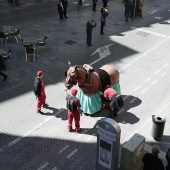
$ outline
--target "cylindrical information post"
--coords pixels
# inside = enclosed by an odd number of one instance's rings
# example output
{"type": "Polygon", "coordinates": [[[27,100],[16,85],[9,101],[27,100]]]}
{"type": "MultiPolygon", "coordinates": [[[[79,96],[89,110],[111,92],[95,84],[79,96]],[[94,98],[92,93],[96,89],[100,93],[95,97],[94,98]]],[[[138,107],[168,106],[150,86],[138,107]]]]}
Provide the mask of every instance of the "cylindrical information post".
{"type": "Polygon", "coordinates": [[[152,115],[152,123],[153,121],[152,126],[152,130],[151,134],[152,136],[155,140],[159,140],[163,135],[165,124],[166,121],[165,118],[158,116],[152,115]]]}

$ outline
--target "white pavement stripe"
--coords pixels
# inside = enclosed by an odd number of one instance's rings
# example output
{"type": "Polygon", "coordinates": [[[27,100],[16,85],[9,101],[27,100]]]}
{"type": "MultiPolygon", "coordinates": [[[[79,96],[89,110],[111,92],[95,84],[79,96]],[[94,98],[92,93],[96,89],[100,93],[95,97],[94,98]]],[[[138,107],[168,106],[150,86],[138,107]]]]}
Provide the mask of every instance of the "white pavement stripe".
{"type": "Polygon", "coordinates": [[[152,79],[150,77],[146,79],[145,82],[147,82],[152,79]]]}
{"type": "Polygon", "coordinates": [[[140,90],[139,89],[143,86],[139,86],[135,88],[134,91],[140,90]]]}
{"type": "Polygon", "coordinates": [[[167,67],[169,63],[167,63],[162,67],[167,67]]]}
{"type": "Polygon", "coordinates": [[[43,170],[48,164],[49,166],[49,162],[47,162],[44,164],[39,168],[36,170],[43,170]]]}
{"type": "MultiPolygon", "coordinates": [[[[168,39],[170,38],[170,36],[167,37],[161,41],[153,47],[151,48],[147,51],[141,55],[137,57],[133,60],[130,62],[133,63],[137,61],[141,58],[149,53],[161,45],[168,39]]],[[[119,73],[120,72],[124,70],[129,66],[126,65],[122,67],[119,69],[119,73]]],[[[136,29],[136,27],[131,27],[132,29],[136,29]]]]}
{"type": "MultiPolygon", "coordinates": [[[[40,124],[33,129],[26,133],[24,135],[17,138],[11,142],[1,148],[0,147],[0,152],[4,150],[4,149],[12,146],[19,142],[21,139],[27,136],[33,132],[38,129],[45,124],[50,120],[54,118],[52,117],[48,117],[48,118],[44,120],[44,122],[40,124]]],[[[56,116],[62,112],[62,111],[66,109],[61,109],[54,115],[56,116]]]]}
{"type": "Polygon", "coordinates": [[[150,13],[155,10],[152,9],[146,13],[150,13]]]}
{"type": "Polygon", "coordinates": [[[70,147],[68,144],[64,147],[64,148],[59,151],[58,154],[62,154],[66,149],[70,147]]]}
{"type": "Polygon", "coordinates": [[[147,89],[144,89],[141,93],[143,94],[149,89],[145,88],[147,89]]]}
{"type": "Polygon", "coordinates": [[[160,71],[161,70],[157,70],[154,74],[158,74],[160,71]]]}
{"type": "Polygon", "coordinates": [[[59,170],[57,169],[59,168],[55,167],[51,170],[59,170]]]}
{"type": "Polygon", "coordinates": [[[92,135],[93,136],[89,136],[85,141],[87,142],[91,140],[94,136],[92,135]]]}
{"type": "Polygon", "coordinates": [[[117,113],[120,114],[126,109],[123,108],[117,113]]]}
{"type": "Polygon", "coordinates": [[[162,77],[164,77],[167,73],[166,72],[162,74],[162,77]]]}
{"type": "MultiPolygon", "coordinates": [[[[153,146],[149,145],[145,143],[144,150],[150,153],[151,153],[152,149],[153,146]]],[[[160,150],[159,155],[158,154],[159,158],[166,160],[165,157],[166,153],[160,150]]]]}
{"type": "MultiPolygon", "coordinates": [[[[79,138],[83,136],[85,134],[87,134],[85,133],[89,130],[86,130],[82,131],[80,135],[77,137],[79,138]]],[[[78,132],[78,134],[79,134],[79,133],[78,132]]]]}
{"type": "Polygon", "coordinates": [[[153,35],[154,35],[165,38],[166,36],[167,38],[167,35],[161,34],[151,31],[140,28],[134,27],[130,27],[133,29],[144,32],[149,33],[153,35]]]}
{"type": "Polygon", "coordinates": [[[69,159],[79,150],[77,149],[76,149],[72,151],[66,158],[69,159]]]}
{"type": "Polygon", "coordinates": [[[157,80],[156,80],[152,82],[152,86],[153,85],[157,82],[159,81],[157,80]]]}
{"type": "Polygon", "coordinates": [[[124,97],[123,100],[126,100],[129,96],[128,95],[124,97]]]}
{"type": "Polygon", "coordinates": [[[138,99],[136,98],[133,99],[129,102],[132,103],[136,100],[138,99]]]}
{"type": "Polygon", "coordinates": [[[153,10],[153,11],[149,13],[152,14],[156,12],[158,10],[153,10]]]}

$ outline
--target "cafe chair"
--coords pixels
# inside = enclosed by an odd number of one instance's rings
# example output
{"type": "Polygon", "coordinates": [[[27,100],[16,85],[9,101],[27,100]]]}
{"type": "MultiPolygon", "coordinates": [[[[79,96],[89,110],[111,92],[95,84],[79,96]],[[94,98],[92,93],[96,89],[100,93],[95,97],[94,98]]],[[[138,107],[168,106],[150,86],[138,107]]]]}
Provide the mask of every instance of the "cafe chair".
{"type": "Polygon", "coordinates": [[[12,52],[10,48],[8,51],[8,53],[5,52],[5,50],[2,54],[4,60],[8,62],[11,67],[12,67],[10,60],[9,60],[12,52]]]}
{"type": "Polygon", "coordinates": [[[25,48],[28,47],[33,47],[33,44],[28,44],[24,43],[22,38],[21,37],[20,41],[25,48]]]}
{"type": "Polygon", "coordinates": [[[15,29],[15,32],[10,32],[10,35],[15,37],[17,44],[18,42],[17,36],[18,37],[21,39],[20,32],[20,27],[19,29],[15,29]]]}
{"type": "Polygon", "coordinates": [[[0,38],[3,43],[3,39],[5,39],[5,42],[7,46],[8,33],[2,32],[0,32],[0,38]]]}
{"type": "Polygon", "coordinates": [[[34,62],[35,60],[35,54],[36,48],[34,47],[35,48],[31,47],[26,47],[25,50],[26,58],[26,62],[28,59],[28,55],[32,55],[33,57],[34,62]]]}
{"type": "Polygon", "coordinates": [[[37,52],[38,54],[38,49],[39,47],[43,47],[45,50],[45,45],[47,40],[47,36],[45,36],[45,37],[41,39],[37,39],[37,42],[35,43],[37,48],[37,52]]]}

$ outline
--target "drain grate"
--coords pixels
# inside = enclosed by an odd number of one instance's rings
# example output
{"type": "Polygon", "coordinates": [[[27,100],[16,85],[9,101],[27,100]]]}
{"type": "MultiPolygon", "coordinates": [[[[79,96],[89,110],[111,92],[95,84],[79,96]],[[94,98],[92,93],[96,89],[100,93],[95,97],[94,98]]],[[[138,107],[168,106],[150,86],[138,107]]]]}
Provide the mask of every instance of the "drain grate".
{"type": "Polygon", "coordinates": [[[69,41],[63,42],[69,45],[73,45],[77,43],[77,42],[71,40],[67,40],[69,41]]]}
{"type": "Polygon", "coordinates": [[[114,26],[119,26],[119,24],[117,23],[113,23],[114,26]]]}
{"type": "Polygon", "coordinates": [[[150,33],[147,33],[145,32],[140,31],[135,34],[145,37],[146,37],[150,35],[150,33]]]}
{"type": "Polygon", "coordinates": [[[73,32],[70,33],[73,35],[75,35],[79,33],[73,32]]]}

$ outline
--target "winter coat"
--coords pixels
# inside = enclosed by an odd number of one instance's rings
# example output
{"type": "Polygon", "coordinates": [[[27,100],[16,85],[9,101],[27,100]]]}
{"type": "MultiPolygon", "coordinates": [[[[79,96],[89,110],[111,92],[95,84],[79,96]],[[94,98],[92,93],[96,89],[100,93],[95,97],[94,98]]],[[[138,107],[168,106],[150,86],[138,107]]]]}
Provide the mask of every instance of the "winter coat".
{"type": "Polygon", "coordinates": [[[142,159],[142,161],[144,164],[143,170],[164,170],[164,166],[161,159],[157,158],[159,157],[149,153],[146,153],[142,159]]]}
{"type": "Polygon", "coordinates": [[[106,25],[106,18],[108,15],[108,11],[105,11],[101,12],[101,25],[104,26],[106,25]]]}
{"type": "Polygon", "coordinates": [[[4,62],[3,56],[0,55],[0,72],[4,70],[5,72],[6,68],[5,61],[4,62]]]}

